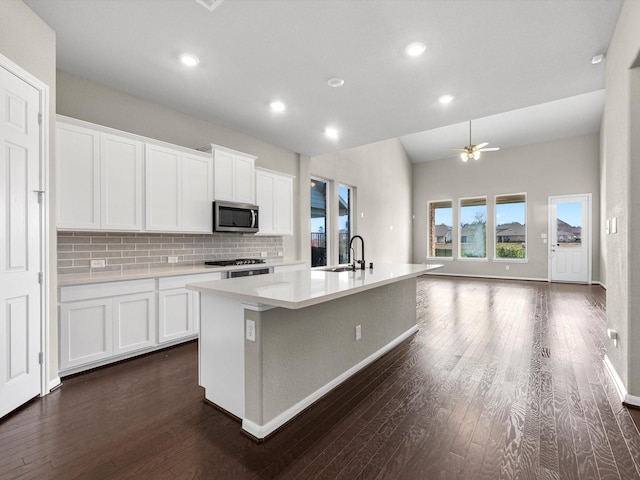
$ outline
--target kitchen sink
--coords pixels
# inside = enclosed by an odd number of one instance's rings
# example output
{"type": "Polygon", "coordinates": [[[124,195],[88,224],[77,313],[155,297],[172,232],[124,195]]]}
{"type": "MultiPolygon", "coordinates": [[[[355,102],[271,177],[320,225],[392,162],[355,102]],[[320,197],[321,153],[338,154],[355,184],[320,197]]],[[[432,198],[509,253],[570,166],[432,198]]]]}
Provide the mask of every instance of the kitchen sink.
{"type": "Polygon", "coordinates": [[[320,269],[321,271],[338,272],[343,272],[352,271],[352,267],[350,266],[340,266],[338,267],[332,267],[320,269]]]}

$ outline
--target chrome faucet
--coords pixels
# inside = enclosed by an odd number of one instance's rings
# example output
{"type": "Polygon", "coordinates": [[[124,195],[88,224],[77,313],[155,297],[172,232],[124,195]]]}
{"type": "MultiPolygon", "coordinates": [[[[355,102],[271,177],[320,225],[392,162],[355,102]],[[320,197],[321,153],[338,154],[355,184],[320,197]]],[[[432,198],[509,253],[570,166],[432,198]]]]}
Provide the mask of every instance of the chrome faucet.
{"type": "Polygon", "coordinates": [[[366,264],[365,260],[364,249],[364,238],[359,235],[355,235],[350,239],[349,246],[349,253],[351,257],[351,253],[352,249],[354,251],[353,258],[352,269],[355,270],[356,268],[356,262],[360,264],[360,269],[363,270],[365,269],[365,264],[366,264]],[[362,258],[361,260],[356,261],[355,258],[355,251],[352,247],[353,241],[357,238],[359,238],[361,242],[362,258]]]}

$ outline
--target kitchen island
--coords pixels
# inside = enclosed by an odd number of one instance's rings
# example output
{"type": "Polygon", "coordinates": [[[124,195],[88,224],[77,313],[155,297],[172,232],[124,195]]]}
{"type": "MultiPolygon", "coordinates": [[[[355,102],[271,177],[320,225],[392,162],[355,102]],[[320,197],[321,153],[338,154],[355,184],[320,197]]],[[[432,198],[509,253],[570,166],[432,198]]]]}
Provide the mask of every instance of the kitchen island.
{"type": "Polygon", "coordinates": [[[200,292],[199,380],[204,389],[206,400],[240,419],[244,431],[257,439],[263,439],[293,418],[332,389],[416,332],[416,277],[442,267],[441,265],[379,264],[373,269],[339,272],[306,269],[302,270],[193,284],[186,287],[200,292]]]}

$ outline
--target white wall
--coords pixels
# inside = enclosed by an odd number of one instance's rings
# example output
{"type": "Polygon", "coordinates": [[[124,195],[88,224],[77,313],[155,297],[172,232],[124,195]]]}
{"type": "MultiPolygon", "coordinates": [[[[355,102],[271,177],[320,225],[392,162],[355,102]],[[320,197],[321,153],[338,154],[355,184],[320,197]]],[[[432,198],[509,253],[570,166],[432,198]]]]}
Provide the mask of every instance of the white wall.
{"type": "MultiPolygon", "coordinates": [[[[487,196],[487,261],[444,260],[443,273],[535,279],[548,279],[548,245],[542,242],[541,233],[548,233],[548,196],[588,193],[592,193],[593,227],[592,238],[593,243],[592,278],[596,282],[599,278],[599,138],[596,134],[498,151],[485,154],[477,161],[462,162],[456,157],[413,165],[413,209],[415,217],[413,236],[414,253],[413,258],[414,263],[425,263],[427,253],[427,203],[433,200],[453,200],[454,209],[454,229],[458,226],[457,211],[458,199],[464,197],[487,196]],[[492,262],[494,247],[494,196],[498,195],[527,192],[527,247],[528,263],[508,263],[509,270],[505,270],[505,262],[492,262]]],[[[454,245],[454,258],[457,251],[454,245]]]]}
{"type": "MultiPolygon", "coordinates": [[[[196,148],[212,143],[224,146],[257,156],[256,165],[262,167],[298,176],[298,154],[255,138],[139,98],[115,90],[66,72],[58,70],[57,75],[57,113],[67,116],[191,148],[196,148]]],[[[284,252],[288,259],[299,259],[298,244],[295,234],[293,237],[284,237],[284,252]]],[[[298,192],[294,182],[294,199],[298,192]]]]}
{"type": "MultiPolygon", "coordinates": [[[[334,187],[332,198],[337,199],[337,188],[339,184],[355,187],[356,195],[353,234],[360,234],[365,240],[365,251],[367,264],[371,262],[395,262],[406,263],[411,261],[411,164],[399,140],[391,139],[337,152],[313,157],[301,164],[301,195],[308,197],[300,213],[302,231],[301,236],[309,238],[310,228],[309,198],[310,194],[310,176],[317,176],[332,182],[334,187]]],[[[336,219],[332,227],[334,239],[328,258],[328,264],[333,265],[338,264],[337,241],[337,201],[333,201],[333,218],[336,219]]],[[[310,260],[310,249],[303,247],[302,253],[303,259],[310,260]]]]}
{"type": "Polygon", "coordinates": [[[51,381],[57,377],[58,340],[57,335],[56,259],[55,210],[55,179],[54,156],[55,146],[54,125],[56,106],[56,78],[55,74],[56,56],[56,36],[54,31],[47,25],[28,7],[20,0],[1,0],[0,5],[0,53],[43,82],[49,89],[49,170],[50,174],[48,211],[50,216],[50,252],[48,279],[50,300],[50,309],[49,313],[50,325],[49,368],[51,381]]]}
{"type": "Polygon", "coordinates": [[[603,164],[606,193],[603,211],[606,219],[617,218],[618,233],[606,235],[607,326],[618,331],[619,342],[617,347],[607,338],[607,355],[626,387],[628,393],[636,397],[636,403],[640,404],[640,294],[640,224],[637,220],[640,207],[640,167],[637,156],[640,149],[640,77],[638,61],[640,49],[640,1],[625,1],[606,58],[606,101],[602,135],[604,147],[603,164]]]}

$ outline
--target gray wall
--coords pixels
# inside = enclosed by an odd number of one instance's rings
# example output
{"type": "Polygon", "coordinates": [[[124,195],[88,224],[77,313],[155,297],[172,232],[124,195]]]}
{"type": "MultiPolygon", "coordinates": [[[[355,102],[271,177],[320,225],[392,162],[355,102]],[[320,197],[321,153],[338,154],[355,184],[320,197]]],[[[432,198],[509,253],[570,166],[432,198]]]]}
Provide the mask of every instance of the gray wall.
{"type": "MultiPolygon", "coordinates": [[[[301,161],[301,192],[307,199],[301,214],[300,224],[306,227],[306,237],[310,233],[309,214],[310,176],[317,176],[333,182],[332,198],[337,200],[337,188],[339,183],[356,188],[355,215],[353,233],[361,235],[365,240],[366,262],[395,262],[406,263],[411,261],[411,164],[399,140],[391,139],[355,148],[305,159],[301,161]]],[[[337,241],[337,201],[332,201],[333,216],[336,220],[332,226],[333,240],[328,264],[338,264],[337,241]]],[[[310,260],[310,249],[303,247],[302,258],[310,260]]]]}
{"type": "MultiPolygon", "coordinates": [[[[191,148],[196,148],[212,143],[224,146],[257,156],[256,165],[262,167],[298,176],[298,154],[249,136],[176,111],[168,108],[109,88],[91,81],[63,71],[58,71],[57,80],[57,113],[67,116],[183,146],[191,148]]],[[[285,258],[294,259],[299,258],[298,243],[295,236],[284,238],[285,258]]],[[[298,194],[296,181],[294,182],[294,199],[298,194]]],[[[294,201],[294,215],[297,215],[297,206],[294,201]]]]}
{"type": "Polygon", "coordinates": [[[548,196],[588,193],[592,193],[592,280],[599,281],[599,253],[599,138],[596,134],[516,148],[506,149],[486,154],[478,161],[463,162],[456,158],[415,164],[413,170],[413,211],[415,216],[413,234],[413,262],[420,263],[427,261],[427,203],[434,200],[453,200],[453,223],[455,231],[458,225],[457,206],[458,199],[464,197],[487,196],[487,261],[456,261],[457,252],[456,237],[454,237],[454,260],[445,260],[442,273],[534,279],[548,279],[548,249],[541,237],[541,233],[548,233],[548,196]],[[528,263],[517,263],[493,262],[494,240],[494,199],[495,195],[527,192],[527,245],[528,263]],[[504,265],[509,265],[508,272],[504,265]]]}
{"type": "Polygon", "coordinates": [[[256,342],[245,340],[245,417],[259,425],[263,425],[319,389],[406,332],[416,324],[416,278],[409,279],[299,310],[279,308],[261,312],[245,310],[245,318],[256,321],[256,342]],[[362,339],[355,341],[355,325],[361,325],[362,339]]]}
{"type": "Polygon", "coordinates": [[[57,378],[58,339],[57,334],[56,259],[55,210],[55,170],[54,165],[55,137],[54,133],[56,104],[56,36],[54,31],[47,25],[28,7],[20,0],[1,0],[0,5],[0,53],[43,82],[49,89],[49,151],[48,155],[49,161],[48,211],[51,236],[49,244],[50,252],[48,275],[50,302],[49,318],[50,330],[49,364],[50,380],[57,378]]]}
{"type": "Polygon", "coordinates": [[[604,147],[603,164],[606,193],[604,208],[606,219],[617,217],[618,233],[607,235],[606,254],[607,276],[607,321],[609,327],[619,332],[619,343],[617,348],[607,338],[607,355],[624,383],[629,394],[640,398],[640,268],[640,224],[636,221],[640,207],[640,171],[637,154],[640,150],[640,75],[638,64],[640,45],[640,2],[625,1],[606,59],[606,101],[602,135],[604,147]]]}

